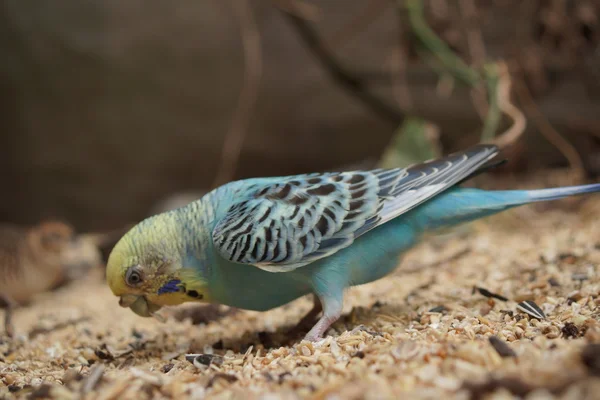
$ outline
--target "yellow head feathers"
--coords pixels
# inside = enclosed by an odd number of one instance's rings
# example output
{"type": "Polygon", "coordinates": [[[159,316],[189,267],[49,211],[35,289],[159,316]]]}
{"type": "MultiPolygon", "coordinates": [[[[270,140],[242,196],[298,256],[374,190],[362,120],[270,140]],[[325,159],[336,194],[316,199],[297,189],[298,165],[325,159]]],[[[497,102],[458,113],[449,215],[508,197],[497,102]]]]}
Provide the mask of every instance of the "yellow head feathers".
{"type": "Polygon", "coordinates": [[[125,275],[128,268],[139,263],[139,258],[135,253],[134,248],[131,243],[131,236],[128,232],[114,247],[109,256],[106,268],[106,276],[108,284],[114,295],[119,296],[126,294],[131,290],[125,282],[125,275]]]}
{"type": "Polygon", "coordinates": [[[156,215],[143,221],[132,229],[116,244],[109,257],[106,271],[108,284],[115,295],[121,297],[121,305],[132,308],[139,315],[148,316],[152,314],[149,310],[156,310],[164,305],[174,305],[189,301],[205,301],[207,296],[206,284],[201,277],[197,277],[194,269],[182,264],[187,257],[181,234],[181,229],[177,224],[177,219],[173,212],[156,215]]]}

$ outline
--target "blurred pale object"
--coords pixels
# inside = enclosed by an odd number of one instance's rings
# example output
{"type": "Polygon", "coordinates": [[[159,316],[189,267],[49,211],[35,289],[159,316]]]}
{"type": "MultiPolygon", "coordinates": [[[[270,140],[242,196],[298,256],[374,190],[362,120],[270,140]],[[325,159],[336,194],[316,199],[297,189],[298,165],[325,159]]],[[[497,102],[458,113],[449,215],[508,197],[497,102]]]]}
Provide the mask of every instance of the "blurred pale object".
{"type": "Polygon", "coordinates": [[[93,267],[102,264],[102,259],[98,244],[98,236],[90,234],[86,235],[77,235],[72,227],[66,223],[55,221],[47,221],[30,228],[26,228],[12,225],[0,225],[0,297],[7,305],[6,320],[6,331],[11,334],[10,319],[10,308],[14,306],[28,303],[37,294],[53,288],[63,283],[82,276],[93,267]]]}

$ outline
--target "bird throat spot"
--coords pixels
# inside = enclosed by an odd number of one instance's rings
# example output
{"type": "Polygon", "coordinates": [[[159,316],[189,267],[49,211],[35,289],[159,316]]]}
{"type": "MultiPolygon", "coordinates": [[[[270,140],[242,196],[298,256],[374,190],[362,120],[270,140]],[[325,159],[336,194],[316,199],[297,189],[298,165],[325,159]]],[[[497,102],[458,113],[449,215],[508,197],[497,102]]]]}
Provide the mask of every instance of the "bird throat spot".
{"type": "Polygon", "coordinates": [[[173,279],[164,284],[160,289],[159,287],[158,293],[159,295],[169,293],[173,293],[181,291],[181,286],[180,288],[181,281],[177,279],[173,279]]]}

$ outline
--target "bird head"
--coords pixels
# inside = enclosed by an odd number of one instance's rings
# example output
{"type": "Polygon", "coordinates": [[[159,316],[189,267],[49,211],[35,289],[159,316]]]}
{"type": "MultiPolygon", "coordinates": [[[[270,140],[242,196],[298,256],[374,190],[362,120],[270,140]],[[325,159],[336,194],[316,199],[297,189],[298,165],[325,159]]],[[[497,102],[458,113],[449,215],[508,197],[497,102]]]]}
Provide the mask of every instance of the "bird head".
{"type": "Polygon", "coordinates": [[[119,305],[130,308],[136,314],[143,317],[151,317],[163,306],[180,304],[189,301],[206,301],[206,284],[200,275],[193,269],[183,265],[186,258],[185,242],[176,220],[171,212],[151,217],[136,225],[119,240],[109,255],[106,272],[107,281],[114,295],[120,297],[119,305]]]}

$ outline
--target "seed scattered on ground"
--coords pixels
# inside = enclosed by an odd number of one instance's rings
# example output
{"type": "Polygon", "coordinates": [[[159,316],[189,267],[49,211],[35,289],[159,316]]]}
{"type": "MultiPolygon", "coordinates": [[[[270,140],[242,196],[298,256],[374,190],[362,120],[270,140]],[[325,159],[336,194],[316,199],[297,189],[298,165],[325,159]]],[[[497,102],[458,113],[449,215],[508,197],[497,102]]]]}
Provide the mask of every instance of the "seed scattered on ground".
{"type": "Polygon", "coordinates": [[[481,287],[477,287],[478,292],[484,296],[486,297],[493,298],[497,299],[505,302],[509,299],[501,295],[491,292],[490,291],[486,289],[481,287]]]}
{"type": "Polygon", "coordinates": [[[559,287],[560,285],[560,283],[555,279],[557,278],[552,277],[548,279],[548,283],[553,287],[559,287]]]}
{"type": "Polygon", "coordinates": [[[575,273],[572,275],[572,279],[575,281],[584,281],[589,279],[588,275],[584,273],[575,273]]]}
{"type": "Polygon", "coordinates": [[[515,357],[517,356],[515,352],[512,348],[510,348],[508,344],[496,336],[490,336],[489,339],[490,344],[491,344],[498,354],[502,357],[515,357]]]}
{"type": "Polygon", "coordinates": [[[568,264],[574,264],[577,262],[578,258],[576,255],[569,253],[563,253],[558,256],[558,258],[559,260],[568,264]]]}
{"type": "Polygon", "coordinates": [[[195,365],[200,364],[206,366],[208,366],[212,364],[219,365],[223,364],[223,357],[217,355],[207,354],[189,354],[185,356],[186,360],[190,362],[195,365]]]}
{"type": "Polygon", "coordinates": [[[570,322],[567,322],[561,329],[561,331],[566,338],[570,338],[569,337],[573,338],[578,337],[579,333],[579,328],[574,324],[570,322]]]}
{"type": "Polygon", "coordinates": [[[429,310],[429,312],[434,313],[442,313],[448,310],[445,306],[441,305],[439,306],[437,306],[429,310]]]}
{"type": "Polygon", "coordinates": [[[522,311],[533,317],[541,320],[546,318],[545,314],[537,304],[531,300],[528,300],[518,303],[517,308],[522,311]]]}
{"type": "Polygon", "coordinates": [[[173,369],[174,365],[175,364],[170,363],[165,365],[161,368],[161,372],[166,373],[170,372],[173,369]]]}
{"type": "MultiPolygon", "coordinates": [[[[452,399],[517,397],[553,399],[578,398],[600,381],[600,343],[600,327],[598,316],[600,277],[600,252],[592,247],[600,236],[600,202],[595,197],[572,212],[556,209],[514,211],[469,226],[470,233],[422,243],[406,254],[399,269],[386,279],[349,289],[342,315],[323,340],[312,344],[301,342],[302,333],[291,339],[287,333],[312,305],[308,297],[267,312],[239,311],[222,315],[228,308],[219,308],[219,320],[198,319],[193,313],[179,321],[185,307],[164,308],[167,325],[119,307],[101,273],[48,294],[15,312],[15,339],[0,338],[0,398],[26,398],[34,393],[37,398],[65,399],[216,398],[324,399],[367,398],[452,399]],[[549,315],[545,319],[509,307],[532,300],[549,315]],[[82,388],[98,365],[105,369],[92,390],[82,396],[82,388]],[[479,295],[477,287],[493,289],[512,301],[503,304],[497,297],[479,295]],[[573,266],[559,259],[558,254],[575,254],[578,258],[573,266]],[[467,241],[471,252],[455,260],[448,256],[464,249],[467,241]],[[572,280],[573,273],[586,273],[588,280],[572,280]],[[472,392],[465,382],[477,382],[472,392]],[[27,340],[27,333],[35,330],[38,334],[27,340]],[[430,268],[415,268],[424,265],[436,265],[430,268]],[[541,254],[548,262],[540,263],[541,254]],[[474,288],[474,296],[466,295],[474,288]]],[[[554,185],[545,181],[537,187],[554,185]]]]}

